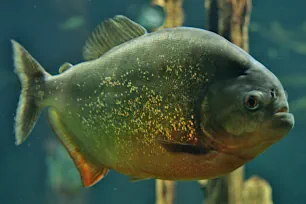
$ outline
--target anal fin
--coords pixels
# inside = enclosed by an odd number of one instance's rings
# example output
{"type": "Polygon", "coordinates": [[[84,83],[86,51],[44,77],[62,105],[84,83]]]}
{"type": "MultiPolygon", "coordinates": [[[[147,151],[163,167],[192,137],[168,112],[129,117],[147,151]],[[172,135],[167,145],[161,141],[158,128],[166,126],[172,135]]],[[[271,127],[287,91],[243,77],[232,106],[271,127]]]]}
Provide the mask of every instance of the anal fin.
{"type": "Polygon", "coordinates": [[[61,119],[61,118],[57,111],[53,108],[49,108],[48,113],[48,119],[51,125],[53,130],[59,138],[67,150],[69,154],[73,160],[81,176],[83,184],[86,188],[92,186],[102,179],[108,173],[110,169],[106,167],[102,164],[94,160],[82,147],[81,149],[81,143],[69,130],[61,119]]]}

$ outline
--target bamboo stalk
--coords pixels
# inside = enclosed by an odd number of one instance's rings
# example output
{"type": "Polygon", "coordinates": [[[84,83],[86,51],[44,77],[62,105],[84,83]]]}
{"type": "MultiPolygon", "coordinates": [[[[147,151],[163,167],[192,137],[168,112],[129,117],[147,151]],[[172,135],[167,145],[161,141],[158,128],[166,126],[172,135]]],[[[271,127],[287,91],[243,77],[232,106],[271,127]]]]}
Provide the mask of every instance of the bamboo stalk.
{"type": "Polygon", "coordinates": [[[156,180],[156,204],[173,204],[175,199],[175,188],[176,182],[164,180],[156,180]]]}
{"type": "MultiPolygon", "coordinates": [[[[199,182],[202,187],[207,194],[207,198],[205,198],[205,204],[273,204],[272,197],[272,189],[268,182],[261,178],[255,176],[250,178],[248,181],[244,182],[244,165],[242,167],[227,175],[216,179],[211,180],[205,183],[199,182]]],[[[205,0],[205,7],[207,11],[207,20],[206,22],[208,29],[223,36],[249,53],[249,36],[248,31],[252,7],[252,0],[205,0]]]]}
{"type": "MultiPolygon", "coordinates": [[[[248,37],[248,27],[250,19],[251,9],[251,0],[205,0],[205,7],[207,11],[207,20],[206,22],[208,29],[221,35],[247,51],[249,50],[248,37]]],[[[242,204],[243,202],[241,193],[243,189],[244,173],[244,168],[243,166],[238,169],[227,175],[219,178],[208,181],[206,188],[206,192],[208,193],[208,197],[204,200],[206,204],[242,204]]]]}
{"type": "Polygon", "coordinates": [[[158,180],[157,178],[156,183],[156,204],[166,204],[164,193],[165,191],[164,192],[164,187],[163,180],[158,180]]]}
{"type": "Polygon", "coordinates": [[[244,184],[244,188],[242,193],[243,201],[244,204],[273,204],[272,197],[272,190],[271,186],[268,182],[261,178],[257,176],[252,176],[251,178],[247,180],[244,184]]]}
{"type": "MultiPolygon", "coordinates": [[[[262,179],[257,178],[253,178],[244,183],[244,167],[242,166],[228,175],[215,179],[207,181],[199,181],[206,193],[205,204],[247,204],[251,203],[272,204],[271,191],[269,191],[269,184],[262,179]],[[257,192],[265,192],[265,196],[259,197],[257,192]],[[257,195],[257,199],[248,201],[253,197],[249,195],[257,195]]],[[[207,18],[207,22],[206,22],[208,29],[223,36],[248,52],[249,51],[248,28],[250,20],[251,8],[252,0],[206,0],[205,5],[207,18]]],[[[184,13],[182,7],[183,0],[153,0],[153,4],[164,7],[166,12],[166,21],[159,29],[181,26],[184,20],[184,13]]],[[[175,182],[158,180],[156,182],[156,204],[173,204],[174,200],[175,182]]]]}
{"type": "MultiPolygon", "coordinates": [[[[183,25],[184,19],[184,12],[182,7],[183,5],[183,0],[152,0],[152,4],[160,6],[164,8],[166,13],[166,17],[165,21],[163,25],[156,30],[158,30],[166,28],[178,27],[183,25]]],[[[172,181],[170,181],[156,180],[156,204],[174,204],[175,194],[175,186],[176,182],[172,181]]]]}
{"type": "Polygon", "coordinates": [[[152,4],[157,5],[162,7],[165,9],[166,15],[165,23],[159,28],[157,29],[169,28],[178,27],[183,25],[184,19],[184,12],[182,7],[183,5],[183,0],[153,0],[152,4]]]}

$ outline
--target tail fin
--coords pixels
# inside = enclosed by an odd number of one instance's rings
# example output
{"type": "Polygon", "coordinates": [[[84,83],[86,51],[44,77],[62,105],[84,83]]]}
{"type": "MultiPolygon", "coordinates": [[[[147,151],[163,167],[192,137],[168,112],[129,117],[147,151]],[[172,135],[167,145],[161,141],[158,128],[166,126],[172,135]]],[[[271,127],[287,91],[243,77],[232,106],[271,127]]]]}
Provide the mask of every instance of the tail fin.
{"type": "Polygon", "coordinates": [[[48,76],[50,76],[42,67],[20,44],[13,40],[11,40],[12,44],[14,57],[13,57],[15,69],[15,73],[17,74],[21,84],[21,94],[19,100],[17,111],[15,119],[15,132],[16,146],[24,142],[34,127],[36,123],[43,108],[42,103],[44,99],[44,90],[43,90],[45,78],[48,76]]]}

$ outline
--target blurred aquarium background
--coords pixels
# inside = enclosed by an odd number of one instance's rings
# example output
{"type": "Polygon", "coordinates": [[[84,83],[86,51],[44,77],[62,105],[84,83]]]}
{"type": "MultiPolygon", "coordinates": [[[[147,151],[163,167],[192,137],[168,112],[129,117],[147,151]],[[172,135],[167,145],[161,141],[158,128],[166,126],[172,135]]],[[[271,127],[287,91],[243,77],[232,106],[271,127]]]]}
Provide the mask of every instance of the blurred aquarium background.
{"type": "MultiPolygon", "coordinates": [[[[151,204],[156,203],[155,180],[148,180],[131,183],[128,177],[113,171],[95,186],[85,189],[81,186],[78,174],[65,150],[58,141],[47,122],[45,113],[42,115],[31,136],[23,145],[17,147],[14,143],[13,125],[20,89],[20,85],[17,77],[13,72],[12,53],[10,39],[14,39],[21,43],[51,74],[57,74],[59,66],[66,62],[74,64],[82,61],[82,48],[88,36],[98,23],[106,19],[119,14],[124,15],[143,25],[150,31],[162,25],[166,15],[161,8],[150,6],[151,0],[117,0],[111,1],[99,0],[3,0],[0,3],[0,98],[1,137],[0,142],[0,204],[112,204],[126,203],[139,204],[151,204]]],[[[290,107],[295,116],[296,126],[290,134],[278,143],[274,145],[256,159],[246,165],[245,170],[246,179],[253,175],[257,175],[269,182],[272,188],[273,203],[278,204],[306,204],[306,91],[306,4],[305,0],[297,0],[291,1],[281,0],[277,1],[253,0],[253,6],[249,31],[250,54],[264,64],[278,76],[289,94],[290,107]]],[[[182,6],[185,16],[183,25],[205,29],[206,16],[204,5],[204,0],[185,0],[182,6]]],[[[198,183],[194,182],[180,182],[176,183],[175,204],[198,204],[203,203],[204,195],[198,183]]]]}

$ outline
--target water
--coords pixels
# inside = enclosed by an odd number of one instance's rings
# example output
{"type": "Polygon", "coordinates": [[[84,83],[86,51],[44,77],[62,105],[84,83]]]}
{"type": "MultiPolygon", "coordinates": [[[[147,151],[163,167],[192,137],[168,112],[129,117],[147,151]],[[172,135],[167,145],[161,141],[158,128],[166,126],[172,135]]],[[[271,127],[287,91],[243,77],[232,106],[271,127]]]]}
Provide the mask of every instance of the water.
{"type": "MultiPolygon", "coordinates": [[[[13,74],[12,55],[9,39],[15,39],[23,44],[40,63],[52,74],[56,74],[60,65],[67,61],[73,64],[82,61],[81,51],[87,37],[94,27],[103,20],[118,14],[126,15],[135,20],[144,18],[148,24],[146,13],[141,8],[148,5],[151,1],[139,0],[99,1],[91,0],[48,0],[44,1],[36,0],[12,0],[1,4],[0,9],[1,22],[0,43],[0,78],[1,101],[0,115],[1,119],[0,165],[0,203],[13,204],[86,203],[90,204],[101,203],[114,203],[153,204],[155,200],[155,180],[149,180],[131,183],[128,177],[113,171],[104,179],[92,188],[86,189],[79,187],[78,176],[75,176],[73,165],[59,144],[46,119],[46,114],[42,115],[31,136],[22,146],[14,146],[13,121],[20,91],[20,87],[17,77],[13,74]]],[[[305,203],[306,192],[305,188],[306,178],[306,139],[305,135],[306,109],[305,93],[306,83],[305,59],[306,51],[306,15],[304,9],[306,3],[302,0],[297,0],[290,4],[286,1],[270,1],[258,0],[253,2],[253,10],[250,28],[250,52],[257,59],[262,62],[280,78],[289,95],[289,101],[296,120],[296,125],[289,135],[246,166],[246,178],[257,175],[267,180],[273,188],[273,201],[277,204],[301,204],[305,203]]],[[[176,204],[189,204],[203,203],[203,194],[197,182],[178,182],[176,188],[176,204]]],[[[194,27],[205,28],[205,17],[204,0],[185,0],[184,9],[186,15],[184,25],[194,27]]],[[[158,15],[158,12],[150,12],[150,14],[158,15]]],[[[160,21],[152,21],[154,25],[160,21]]],[[[152,24],[146,26],[151,28],[152,24]]]]}

